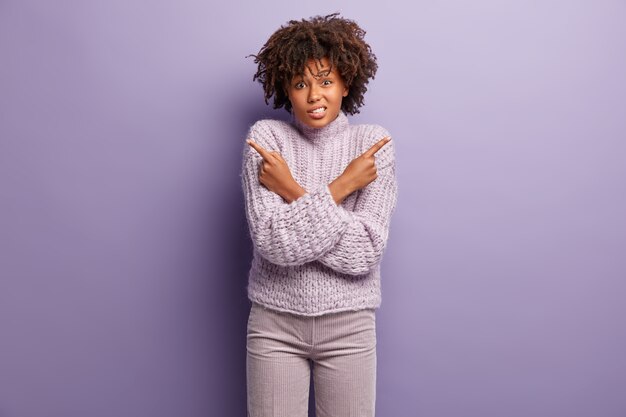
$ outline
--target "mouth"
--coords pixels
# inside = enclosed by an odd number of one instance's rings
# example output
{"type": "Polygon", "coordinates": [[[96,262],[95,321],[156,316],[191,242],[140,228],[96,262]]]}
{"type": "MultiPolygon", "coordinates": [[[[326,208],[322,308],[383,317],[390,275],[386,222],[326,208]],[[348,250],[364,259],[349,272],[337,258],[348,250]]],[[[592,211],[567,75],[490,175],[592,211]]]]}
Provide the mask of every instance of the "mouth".
{"type": "Polygon", "coordinates": [[[325,116],[327,108],[324,106],[320,106],[312,109],[306,112],[312,117],[312,118],[317,119],[323,118],[325,116]]]}

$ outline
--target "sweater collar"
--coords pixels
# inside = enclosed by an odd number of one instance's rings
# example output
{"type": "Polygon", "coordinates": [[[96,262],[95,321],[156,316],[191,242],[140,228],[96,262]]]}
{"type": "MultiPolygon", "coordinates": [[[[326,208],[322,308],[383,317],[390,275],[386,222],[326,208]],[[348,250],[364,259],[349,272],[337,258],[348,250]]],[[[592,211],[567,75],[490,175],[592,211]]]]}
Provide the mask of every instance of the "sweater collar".
{"type": "Polygon", "coordinates": [[[316,128],[306,125],[296,118],[295,115],[292,115],[292,122],[303,135],[312,142],[325,142],[343,133],[349,125],[347,116],[345,115],[343,111],[340,111],[338,116],[331,122],[325,126],[320,128],[316,128]]]}

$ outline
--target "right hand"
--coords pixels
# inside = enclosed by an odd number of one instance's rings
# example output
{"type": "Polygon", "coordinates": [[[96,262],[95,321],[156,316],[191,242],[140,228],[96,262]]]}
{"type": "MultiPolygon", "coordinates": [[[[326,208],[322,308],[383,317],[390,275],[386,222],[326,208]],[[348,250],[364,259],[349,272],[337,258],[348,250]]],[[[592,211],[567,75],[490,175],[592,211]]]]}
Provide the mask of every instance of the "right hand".
{"type": "Polygon", "coordinates": [[[387,136],[377,142],[369,149],[361,155],[350,162],[341,175],[342,179],[353,192],[363,188],[373,181],[377,178],[377,171],[375,163],[375,154],[386,144],[392,139],[387,136]]]}
{"type": "Polygon", "coordinates": [[[246,141],[252,148],[256,150],[263,159],[259,169],[259,182],[269,190],[279,195],[289,202],[293,201],[306,192],[294,179],[286,161],[278,152],[265,150],[262,146],[250,139],[246,141]]]}

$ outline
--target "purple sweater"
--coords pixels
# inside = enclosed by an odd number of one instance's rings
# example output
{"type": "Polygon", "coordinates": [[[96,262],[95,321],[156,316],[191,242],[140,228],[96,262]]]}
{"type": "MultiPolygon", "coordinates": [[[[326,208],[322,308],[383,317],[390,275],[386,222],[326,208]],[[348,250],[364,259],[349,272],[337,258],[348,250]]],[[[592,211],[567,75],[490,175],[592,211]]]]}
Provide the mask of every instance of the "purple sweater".
{"type": "Polygon", "coordinates": [[[345,114],[341,111],[337,119],[322,128],[310,128],[292,117],[292,123],[275,120],[260,120],[251,127],[247,137],[253,140],[269,151],[278,151],[286,161],[294,178],[308,193],[290,204],[261,184],[257,178],[262,157],[246,143],[243,150],[242,179],[246,214],[253,246],[253,259],[249,273],[247,290],[249,299],[271,309],[309,316],[315,316],[328,313],[379,307],[381,302],[380,277],[380,263],[388,238],[390,221],[397,199],[394,140],[387,143],[375,156],[378,177],[364,188],[349,195],[340,205],[336,204],[327,185],[341,174],[348,164],[389,133],[379,125],[350,125],[345,114]]]}

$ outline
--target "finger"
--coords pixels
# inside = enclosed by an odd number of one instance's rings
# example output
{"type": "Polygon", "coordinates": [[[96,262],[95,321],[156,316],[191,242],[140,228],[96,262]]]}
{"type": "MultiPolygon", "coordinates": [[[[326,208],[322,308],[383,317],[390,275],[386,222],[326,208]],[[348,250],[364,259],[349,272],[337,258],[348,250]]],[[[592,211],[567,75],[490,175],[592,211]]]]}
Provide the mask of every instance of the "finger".
{"type": "Polygon", "coordinates": [[[268,158],[272,158],[271,157],[270,153],[258,144],[251,140],[249,139],[245,141],[260,154],[263,159],[268,160],[268,158]]]}
{"type": "Polygon", "coordinates": [[[391,140],[391,137],[386,137],[375,143],[372,147],[363,154],[365,156],[374,156],[376,152],[377,152],[387,143],[391,140]]]}
{"type": "Polygon", "coordinates": [[[277,158],[279,160],[283,162],[285,162],[285,161],[281,154],[275,151],[271,152],[273,156],[277,158]]]}

